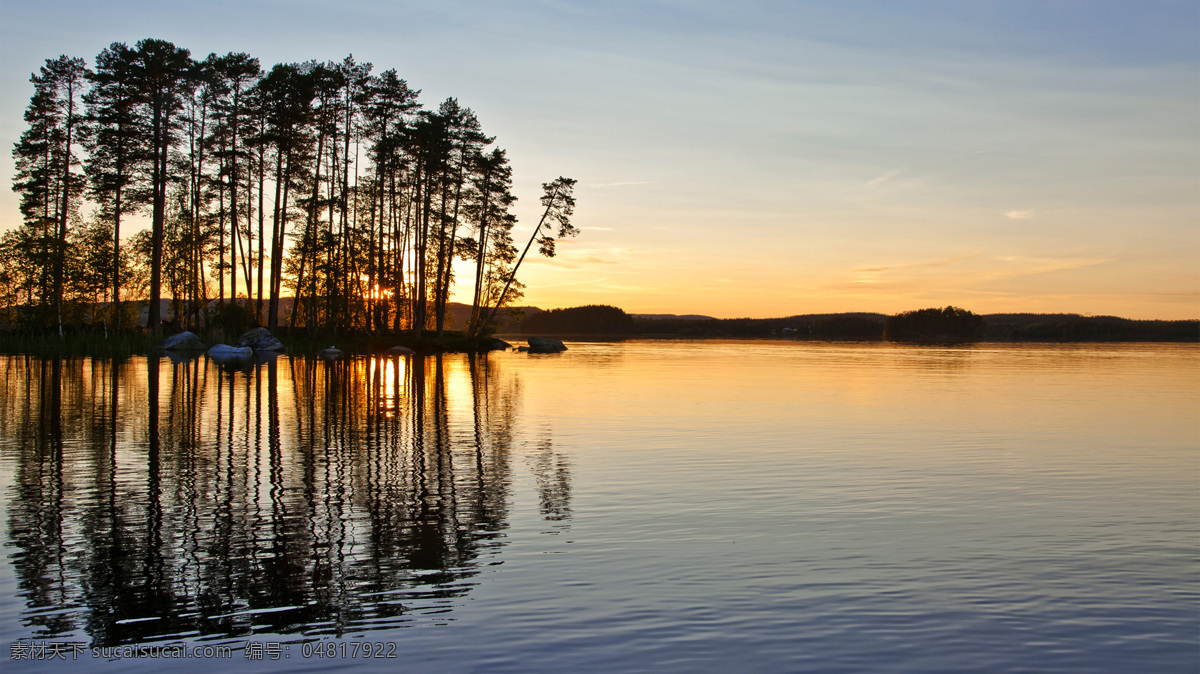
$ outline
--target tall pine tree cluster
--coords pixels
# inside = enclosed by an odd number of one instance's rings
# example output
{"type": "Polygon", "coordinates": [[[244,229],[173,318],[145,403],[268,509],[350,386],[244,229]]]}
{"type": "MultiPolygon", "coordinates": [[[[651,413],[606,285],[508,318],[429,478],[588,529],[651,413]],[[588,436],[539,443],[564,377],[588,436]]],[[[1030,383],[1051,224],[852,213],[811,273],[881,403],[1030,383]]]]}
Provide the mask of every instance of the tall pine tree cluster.
{"type": "MultiPolygon", "coordinates": [[[[34,91],[24,117],[27,128],[13,149],[23,225],[0,238],[0,324],[57,329],[100,323],[116,331],[136,328],[136,314],[148,304],[148,329],[157,333],[163,328],[162,299],[170,298],[169,317],[182,328],[238,312],[271,329],[284,325],[316,331],[443,331],[458,259],[475,273],[469,334],[485,333],[498,308],[520,298],[522,285],[514,278],[520,260],[513,236],[512,170],[505,153],[485,134],[474,112],[451,97],[429,110],[394,69],[375,74],[371,65],[353,60],[278,64],[266,70],[246,53],[210,54],[200,61],[170,42],[146,38],[132,47],[115,42],[98,55],[91,69],[81,58],[51,58],[31,79],[34,91]]],[[[559,178],[544,185],[543,213],[533,235],[542,253],[553,255],[555,238],[577,234],[571,224],[573,179],[559,178]]]]}

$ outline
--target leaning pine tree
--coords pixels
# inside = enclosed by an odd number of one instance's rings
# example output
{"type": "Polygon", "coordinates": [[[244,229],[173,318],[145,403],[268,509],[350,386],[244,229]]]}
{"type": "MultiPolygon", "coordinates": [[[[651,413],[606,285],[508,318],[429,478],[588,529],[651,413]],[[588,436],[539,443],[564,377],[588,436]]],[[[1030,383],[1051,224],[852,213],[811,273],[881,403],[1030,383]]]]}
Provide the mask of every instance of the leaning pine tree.
{"type": "Polygon", "coordinates": [[[546,257],[554,257],[556,238],[549,233],[554,232],[553,224],[558,223],[557,237],[577,236],[579,230],[569,223],[574,207],[573,188],[577,180],[560,177],[551,182],[543,184],[544,194],[540,201],[545,208],[542,216],[529,241],[508,276],[504,286],[483,325],[491,325],[499,309],[503,307],[518,270],[535,240],[539,242],[539,252],[546,257]]]}

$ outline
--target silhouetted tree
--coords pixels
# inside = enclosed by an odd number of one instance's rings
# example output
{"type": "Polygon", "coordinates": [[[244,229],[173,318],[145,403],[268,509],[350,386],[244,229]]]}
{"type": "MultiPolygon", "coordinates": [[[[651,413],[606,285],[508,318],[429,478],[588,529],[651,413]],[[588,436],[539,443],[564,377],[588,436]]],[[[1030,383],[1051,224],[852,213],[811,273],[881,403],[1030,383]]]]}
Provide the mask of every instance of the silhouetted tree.
{"type": "Polygon", "coordinates": [[[408,118],[418,107],[417,98],[420,92],[410,89],[406,81],[398,77],[396,71],[390,69],[369,80],[364,107],[364,132],[369,140],[374,168],[374,180],[371,186],[370,212],[367,220],[369,231],[366,263],[369,325],[373,329],[386,326],[389,303],[382,290],[391,286],[394,299],[400,300],[403,258],[397,215],[404,196],[398,188],[401,184],[401,175],[409,163],[402,155],[402,143],[409,126],[408,118]],[[389,281],[389,268],[394,270],[396,281],[389,281]]]}
{"type": "Polygon", "coordinates": [[[511,234],[517,218],[509,211],[517,199],[512,193],[512,171],[504,150],[495,147],[490,153],[477,155],[473,158],[474,167],[471,172],[467,214],[477,233],[477,238],[468,238],[463,241],[465,257],[475,261],[475,278],[471,316],[467,331],[472,336],[480,334],[484,329],[482,312],[490,303],[498,300],[499,285],[509,272],[508,267],[517,255],[511,234]]]}
{"type": "Polygon", "coordinates": [[[184,94],[190,86],[194,67],[189,51],[164,40],[146,39],[137,43],[133,60],[133,71],[142,94],[143,136],[140,141],[150,152],[150,180],[152,207],[151,231],[152,243],[150,266],[150,303],[148,317],[148,327],[153,334],[161,334],[161,276],[163,247],[167,210],[167,194],[170,177],[169,153],[175,142],[178,125],[177,117],[182,108],[184,94]]]}
{"type": "Polygon", "coordinates": [[[13,152],[17,173],[13,188],[21,194],[21,209],[27,223],[40,231],[50,278],[43,282],[43,300],[54,304],[60,336],[62,332],[64,272],[68,225],[71,215],[79,208],[76,199],[84,192],[85,178],[71,169],[79,163],[74,149],[81,139],[81,131],[85,131],[82,107],[78,102],[83,93],[83,85],[88,71],[83,59],[64,56],[47,60],[41,71],[31,77],[35,92],[25,113],[25,120],[30,126],[15,146],[13,152]]]}
{"type": "MultiPolygon", "coordinates": [[[[211,75],[220,85],[214,105],[216,109],[217,125],[215,142],[222,188],[227,187],[229,195],[229,263],[230,299],[237,300],[238,255],[241,250],[242,231],[240,227],[239,196],[243,166],[248,166],[250,159],[245,139],[251,133],[244,103],[247,88],[253,85],[261,74],[259,61],[245,53],[232,52],[220,57],[210,56],[208,60],[211,75]]],[[[218,271],[221,279],[219,283],[219,298],[224,299],[225,237],[222,219],[218,239],[219,254],[218,271]]],[[[242,256],[248,296],[250,292],[249,268],[242,256]]],[[[244,232],[249,233],[250,208],[246,208],[247,224],[244,232]]],[[[247,182],[251,171],[246,170],[247,182]]],[[[246,193],[250,193],[248,181],[246,193]]]]}
{"type": "Polygon", "coordinates": [[[573,213],[575,202],[573,197],[574,179],[561,177],[543,185],[544,194],[541,200],[545,210],[527,245],[510,272],[504,286],[488,316],[487,323],[491,323],[497,311],[505,304],[509,290],[512,286],[518,269],[535,240],[539,243],[539,252],[546,257],[554,257],[555,251],[554,223],[558,225],[557,238],[578,235],[578,230],[570,224],[570,217],[573,213]]]}
{"type": "Polygon", "coordinates": [[[97,201],[100,214],[112,222],[112,261],[109,267],[113,270],[111,295],[115,329],[122,330],[120,285],[121,251],[120,237],[122,216],[143,206],[149,199],[148,191],[138,188],[146,182],[138,177],[144,173],[149,156],[139,139],[145,136],[143,120],[138,114],[138,107],[142,102],[142,93],[136,80],[133,51],[122,43],[113,43],[97,56],[95,70],[89,77],[92,86],[84,97],[92,130],[87,145],[89,156],[85,164],[91,197],[97,201]]]}
{"type": "Polygon", "coordinates": [[[483,134],[480,124],[472,109],[462,108],[454,98],[449,98],[440,105],[437,114],[444,119],[450,142],[445,174],[442,183],[442,215],[438,235],[437,264],[434,287],[435,328],[439,338],[443,334],[447,302],[453,277],[453,261],[455,257],[464,187],[467,182],[468,172],[478,165],[476,159],[481,153],[483,147],[492,143],[494,139],[483,134]]]}
{"type": "Polygon", "coordinates": [[[312,64],[277,64],[258,83],[266,108],[266,129],[265,140],[272,145],[275,162],[274,176],[275,202],[272,221],[270,281],[267,327],[273,331],[278,325],[278,312],[282,279],[284,242],[289,216],[289,201],[293,188],[299,187],[298,182],[305,178],[312,159],[310,146],[312,139],[312,102],[315,94],[311,74],[312,64]]]}

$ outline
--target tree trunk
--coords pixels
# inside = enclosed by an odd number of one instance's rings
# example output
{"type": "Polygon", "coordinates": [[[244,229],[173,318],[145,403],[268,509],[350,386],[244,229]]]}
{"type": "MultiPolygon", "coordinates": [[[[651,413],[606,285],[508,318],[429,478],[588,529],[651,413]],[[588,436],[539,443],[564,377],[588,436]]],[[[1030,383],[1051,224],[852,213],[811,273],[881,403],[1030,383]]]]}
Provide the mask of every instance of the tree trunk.
{"type": "Polygon", "coordinates": [[[277,327],[278,294],[276,289],[275,280],[280,254],[282,193],[286,180],[284,174],[284,151],[277,147],[275,186],[275,201],[271,245],[271,254],[269,288],[270,298],[267,318],[269,330],[274,331],[277,327]]]}
{"type": "Polygon", "coordinates": [[[164,117],[160,102],[155,101],[152,125],[152,149],[154,153],[154,159],[152,171],[153,195],[152,218],[152,254],[151,258],[150,303],[148,309],[148,331],[155,336],[161,335],[161,274],[163,235],[165,220],[165,175],[167,148],[164,117]]]}
{"type": "Polygon", "coordinates": [[[500,295],[497,299],[496,304],[489,313],[485,324],[490,324],[499,308],[502,306],[508,290],[515,278],[516,273],[541,229],[546,219],[554,205],[559,192],[556,189],[551,198],[537,226],[536,226],[530,239],[510,273],[500,295]]]}
{"type": "Polygon", "coordinates": [[[476,271],[470,323],[467,331],[469,336],[475,337],[480,328],[479,321],[480,305],[482,289],[487,245],[487,218],[491,191],[490,186],[490,165],[485,170],[481,183],[484,187],[482,197],[482,207],[480,213],[480,223],[479,242],[477,250],[476,271]]]}
{"type": "Polygon", "coordinates": [[[424,189],[422,211],[417,236],[417,248],[414,262],[416,275],[416,299],[413,310],[414,322],[413,328],[416,336],[421,337],[425,327],[427,294],[426,285],[426,258],[429,221],[432,202],[432,191],[429,184],[428,165],[424,169],[425,176],[422,184],[424,189]]]}
{"type": "Polygon", "coordinates": [[[255,307],[256,320],[261,324],[262,320],[263,276],[263,267],[265,246],[264,218],[265,151],[265,145],[260,145],[259,152],[258,175],[258,226],[259,232],[258,244],[257,289],[255,307]]]}
{"type": "Polygon", "coordinates": [[[238,227],[238,215],[237,211],[238,201],[237,191],[238,181],[237,163],[238,143],[237,135],[239,119],[238,120],[239,85],[235,84],[233,95],[233,107],[231,119],[232,134],[230,150],[227,154],[229,161],[228,167],[230,198],[230,295],[231,303],[236,305],[237,293],[237,255],[240,242],[238,227]]]}

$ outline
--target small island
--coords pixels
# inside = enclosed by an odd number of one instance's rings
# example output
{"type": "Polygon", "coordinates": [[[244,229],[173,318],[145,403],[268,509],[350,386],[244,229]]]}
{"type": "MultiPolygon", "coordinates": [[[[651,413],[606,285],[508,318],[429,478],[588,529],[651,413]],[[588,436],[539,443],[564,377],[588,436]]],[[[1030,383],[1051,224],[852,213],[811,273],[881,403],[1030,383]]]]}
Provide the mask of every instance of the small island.
{"type": "Polygon", "coordinates": [[[524,292],[517,273],[536,242],[539,255],[554,257],[558,241],[579,234],[572,224],[575,180],[561,176],[542,185],[538,222],[518,241],[512,164],[473,110],[451,96],[430,107],[396,70],[354,60],[278,63],[268,67],[245,51],[194,57],[190,49],[150,37],[131,45],[115,41],[91,60],[67,55],[49,58],[31,78],[33,89],[24,117],[27,127],[13,148],[22,224],[0,236],[0,351],[27,353],[139,353],[161,346],[162,338],[188,330],[207,343],[226,343],[253,327],[265,328],[293,352],[310,352],[336,343],[362,353],[399,345],[418,351],[486,351],[524,292]],[[470,297],[470,312],[452,330],[447,310],[454,290],[470,297]],[[130,222],[140,217],[149,227],[130,234],[130,222]]]}

